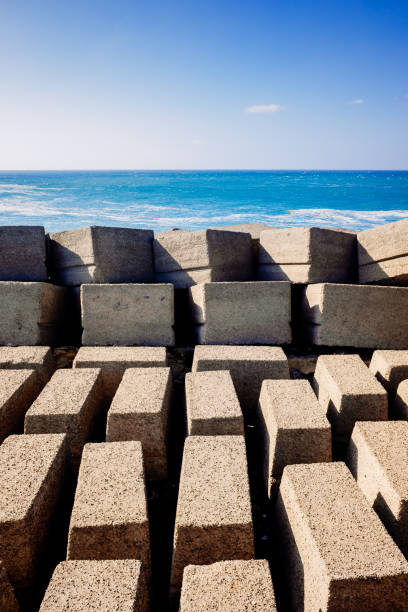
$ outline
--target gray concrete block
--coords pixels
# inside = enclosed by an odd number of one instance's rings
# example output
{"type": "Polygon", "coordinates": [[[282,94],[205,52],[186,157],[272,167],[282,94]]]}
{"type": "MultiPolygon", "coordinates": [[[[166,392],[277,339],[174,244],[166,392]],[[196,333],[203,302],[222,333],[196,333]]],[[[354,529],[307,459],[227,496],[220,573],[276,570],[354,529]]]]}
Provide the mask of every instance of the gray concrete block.
{"type": "Polygon", "coordinates": [[[82,344],[91,346],[100,345],[121,345],[170,346],[174,345],[174,287],[170,284],[86,284],[81,286],[81,303],[83,334],[82,344]]]}
{"type": "Polygon", "coordinates": [[[369,368],[379,381],[389,392],[391,397],[395,396],[398,387],[401,382],[408,378],[408,350],[377,350],[373,353],[369,368]]]}
{"type": "Polygon", "coordinates": [[[399,221],[376,227],[358,233],[357,238],[358,243],[359,283],[369,283],[395,285],[408,285],[408,218],[399,221]]]}
{"type": "Polygon", "coordinates": [[[0,609],[4,612],[18,612],[19,607],[16,597],[15,599],[14,591],[10,583],[3,563],[0,560],[0,609]]]}
{"type": "MultiPolygon", "coordinates": [[[[236,224],[228,226],[216,227],[210,229],[212,229],[249,233],[251,237],[252,245],[253,263],[256,269],[258,264],[258,256],[259,250],[260,236],[261,232],[265,230],[272,229],[272,227],[264,224],[254,222],[252,223],[236,224]]],[[[256,270],[254,277],[256,278],[256,270]]]]}
{"type": "Polygon", "coordinates": [[[3,346],[0,349],[0,370],[13,369],[11,370],[24,369],[35,370],[44,385],[49,380],[56,368],[56,361],[51,348],[44,346],[19,346],[15,347],[3,346]]]}
{"type": "Polygon", "coordinates": [[[224,282],[222,283],[205,283],[193,286],[189,290],[189,299],[192,319],[195,326],[196,339],[199,344],[267,344],[276,345],[287,344],[291,342],[291,288],[288,282],[224,282]]]}
{"type": "Polygon", "coordinates": [[[0,370],[0,444],[8,435],[19,433],[23,430],[24,417],[29,407],[41,391],[43,384],[36,371],[27,369],[13,370],[0,370]]]}
{"type": "Polygon", "coordinates": [[[44,228],[41,226],[2,226],[0,229],[0,281],[21,281],[25,282],[30,281],[47,281],[48,277],[46,266],[46,252],[44,228]]]}

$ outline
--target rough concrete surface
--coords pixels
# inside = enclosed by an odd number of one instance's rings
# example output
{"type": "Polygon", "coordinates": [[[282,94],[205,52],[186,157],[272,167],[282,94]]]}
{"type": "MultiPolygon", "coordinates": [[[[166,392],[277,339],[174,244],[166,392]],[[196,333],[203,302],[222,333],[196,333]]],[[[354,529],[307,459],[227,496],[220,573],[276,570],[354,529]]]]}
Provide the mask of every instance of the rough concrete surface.
{"type": "Polygon", "coordinates": [[[371,283],[396,285],[401,284],[405,286],[408,282],[408,218],[399,221],[368,229],[358,233],[357,238],[358,243],[359,283],[371,283]]]}
{"type": "Polygon", "coordinates": [[[25,414],[31,404],[40,392],[42,387],[42,383],[36,371],[27,369],[15,370],[0,370],[0,444],[9,435],[15,433],[19,433],[22,429],[25,414]]]}
{"type": "Polygon", "coordinates": [[[408,380],[404,380],[399,384],[393,405],[392,404],[395,417],[403,420],[408,421],[408,380]]]}
{"type": "Polygon", "coordinates": [[[47,281],[48,275],[46,267],[46,257],[45,234],[43,226],[0,226],[0,281],[20,281],[25,282],[29,281],[36,282],[47,281]]]}
{"type": "Polygon", "coordinates": [[[404,380],[408,378],[408,350],[375,350],[370,363],[369,369],[392,396],[394,396],[400,383],[404,380]]]}
{"type": "Polygon", "coordinates": [[[25,369],[36,370],[40,378],[44,384],[49,380],[56,367],[56,361],[52,349],[46,346],[19,346],[15,347],[7,346],[0,346],[0,370],[10,369],[14,370],[21,369],[25,369]]]}

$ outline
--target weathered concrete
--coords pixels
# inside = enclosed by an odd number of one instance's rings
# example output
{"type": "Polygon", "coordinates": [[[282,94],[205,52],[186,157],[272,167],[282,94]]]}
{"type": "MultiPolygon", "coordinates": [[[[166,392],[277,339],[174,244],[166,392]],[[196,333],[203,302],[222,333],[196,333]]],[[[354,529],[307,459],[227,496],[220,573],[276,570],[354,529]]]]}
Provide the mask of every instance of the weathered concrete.
{"type": "Polygon", "coordinates": [[[175,231],[156,234],[153,246],[156,277],[156,282],[172,282],[176,288],[186,288],[200,282],[231,281],[242,281],[251,280],[253,272],[252,263],[252,246],[250,233],[243,233],[208,229],[191,232],[183,231],[175,231]]]}
{"type": "Polygon", "coordinates": [[[23,587],[29,586],[35,579],[44,542],[60,493],[63,481],[66,456],[66,447],[65,436],[60,434],[47,434],[45,435],[27,435],[9,436],[0,447],[0,555],[10,580],[14,586],[23,587]]]}
{"type": "Polygon", "coordinates": [[[152,245],[153,241],[153,231],[142,229],[91,226],[66,231],[50,235],[48,256],[52,277],[56,283],[64,285],[79,285],[85,283],[133,283],[152,282],[154,278],[152,245]]]}
{"type": "Polygon", "coordinates": [[[359,283],[368,283],[398,285],[408,285],[408,218],[399,221],[376,227],[358,233],[357,238],[358,243],[359,283]]]}
{"type": "Polygon", "coordinates": [[[244,435],[244,424],[242,410],[229,371],[209,371],[207,372],[192,372],[187,374],[185,379],[187,435],[244,435]]]}
{"type": "Polygon", "coordinates": [[[400,383],[404,380],[408,378],[408,350],[377,350],[373,353],[369,368],[370,370],[387,390],[394,397],[400,383]]]}
{"type": "Polygon", "coordinates": [[[347,463],[357,482],[370,504],[376,511],[389,532],[404,554],[408,556],[408,423],[399,421],[389,421],[387,422],[358,422],[354,427],[348,451],[347,463]]]}
{"type": "Polygon", "coordinates": [[[316,228],[317,227],[293,227],[282,229],[271,229],[261,232],[260,240],[258,278],[262,280],[289,280],[295,283],[315,283],[328,282],[345,283],[354,281],[357,275],[356,252],[356,233],[345,230],[316,228]]]}
{"type": "Polygon", "coordinates": [[[133,559],[124,560],[88,560],[66,561],[59,563],[55,569],[40,608],[40,612],[99,612],[104,611],[115,612],[148,612],[148,595],[141,562],[133,559]]]}
{"type": "Polygon", "coordinates": [[[101,374],[100,369],[60,369],[55,372],[51,379],[26,413],[24,424],[24,433],[29,434],[52,433],[66,433],[68,445],[72,461],[75,466],[79,465],[83,447],[88,440],[99,411],[103,405],[103,394],[101,374]]]}
{"type": "Polygon", "coordinates": [[[249,610],[260,612],[273,612],[277,611],[269,566],[266,560],[241,560],[236,561],[223,561],[208,565],[189,565],[184,570],[179,612],[236,612],[245,612],[249,610]]]}
{"type": "Polygon", "coordinates": [[[48,277],[46,266],[46,252],[44,228],[41,226],[2,226],[0,229],[0,281],[20,281],[25,282],[30,281],[34,282],[47,281],[48,277]]]}
{"type": "Polygon", "coordinates": [[[408,288],[335,284],[310,284],[304,291],[302,310],[302,314],[307,331],[308,339],[312,344],[332,346],[351,346],[363,348],[388,348],[399,349],[408,348],[408,288]]]}
{"type": "Polygon", "coordinates": [[[191,564],[203,565],[223,560],[238,559],[250,559],[254,557],[254,547],[251,506],[247,468],[245,442],[243,436],[188,436],[185,442],[176,515],[171,580],[171,594],[176,594],[181,588],[183,568],[191,564]]]}
{"type": "MultiPolygon", "coordinates": [[[[249,233],[251,237],[252,245],[253,263],[256,269],[258,265],[258,256],[259,250],[260,236],[261,232],[268,229],[272,229],[271,226],[259,223],[253,222],[255,223],[234,224],[234,225],[218,227],[210,228],[218,230],[240,232],[249,233]]],[[[255,272],[254,278],[256,278],[256,270],[255,272]]]]}
{"type": "Polygon", "coordinates": [[[262,385],[257,414],[257,428],[260,440],[261,452],[263,459],[263,473],[266,491],[269,497],[273,497],[276,492],[276,488],[285,466],[289,464],[327,462],[331,462],[331,431],[330,424],[311,387],[307,380],[265,380],[262,385]]]}
{"type": "Polygon", "coordinates": [[[392,405],[393,410],[395,418],[402,419],[408,421],[408,380],[403,380],[399,385],[395,397],[394,401],[392,405]]]}
{"type": "Polygon", "coordinates": [[[291,318],[291,293],[290,282],[218,282],[195,285],[189,289],[190,308],[198,344],[265,344],[278,345],[290,343],[292,337],[290,324],[291,318]]]}
{"type": "Polygon", "coordinates": [[[277,503],[277,516],[282,542],[281,552],[285,557],[287,576],[291,589],[292,609],[306,612],[347,610],[349,612],[387,610],[406,610],[408,603],[408,563],[391,538],[370,506],[345,465],[339,462],[287,466],[284,470],[277,503]]]}
{"type": "Polygon", "coordinates": [[[0,282],[0,345],[53,345],[57,342],[61,326],[64,320],[65,312],[66,289],[42,282],[0,282]]]}
{"type": "Polygon", "coordinates": [[[250,415],[254,413],[257,407],[262,381],[266,379],[290,379],[287,359],[283,350],[279,347],[253,346],[196,346],[194,353],[192,368],[193,372],[213,370],[229,370],[244,414],[250,415]]]}
{"type": "Polygon", "coordinates": [[[0,370],[13,369],[11,370],[25,369],[35,370],[43,384],[47,383],[56,368],[56,361],[51,348],[44,346],[19,346],[17,347],[3,346],[0,349],[0,370]]]}
{"type": "Polygon", "coordinates": [[[24,417],[29,407],[40,392],[43,385],[35,370],[22,369],[20,370],[0,370],[0,444],[9,435],[15,433],[19,433],[23,430],[24,417]]]}
{"type": "Polygon", "coordinates": [[[93,284],[81,285],[81,303],[83,334],[82,339],[83,345],[123,345],[174,346],[174,287],[170,284],[93,284]]]}
{"type": "Polygon", "coordinates": [[[147,479],[152,480],[163,479],[167,477],[167,432],[172,393],[172,380],[170,368],[161,367],[131,368],[126,371],[115,395],[108,413],[107,421],[106,438],[108,442],[118,441],[137,440],[142,443],[145,470],[147,479]]]}
{"type": "Polygon", "coordinates": [[[83,452],[69,530],[67,559],[141,559],[148,577],[150,574],[150,541],[144,477],[142,444],[135,441],[86,444],[83,452]]]}
{"type": "Polygon", "coordinates": [[[18,612],[19,608],[17,601],[15,597],[13,589],[10,583],[3,563],[0,560],[0,609],[4,612],[18,612]]]}

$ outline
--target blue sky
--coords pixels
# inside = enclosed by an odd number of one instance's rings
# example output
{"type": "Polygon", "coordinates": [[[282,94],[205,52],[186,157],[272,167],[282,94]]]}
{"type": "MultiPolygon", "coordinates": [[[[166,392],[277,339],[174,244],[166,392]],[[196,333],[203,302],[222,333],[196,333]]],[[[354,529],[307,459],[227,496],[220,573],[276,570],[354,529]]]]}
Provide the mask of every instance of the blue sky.
{"type": "Polygon", "coordinates": [[[234,1],[94,1],[0,0],[0,169],[221,168],[273,168],[408,169],[408,1],[380,1],[234,1]]]}

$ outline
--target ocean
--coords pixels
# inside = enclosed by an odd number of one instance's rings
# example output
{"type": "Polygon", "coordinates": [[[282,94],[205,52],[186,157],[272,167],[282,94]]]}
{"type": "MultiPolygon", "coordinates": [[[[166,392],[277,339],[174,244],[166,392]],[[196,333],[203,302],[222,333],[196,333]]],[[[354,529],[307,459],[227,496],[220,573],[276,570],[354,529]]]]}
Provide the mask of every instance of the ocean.
{"type": "Polygon", "coordinates": [[[86,225],[99,225],[150,228],[156,231],[165,231],[173,227],[193,229],[242,223],[258,222],[277,227],[312,225],[323,227],[338,227],[360,230],[408,217],[408,171],[86,171],[0,172],[0,225],[44,225],[47,231],[55,232],[86,225]]]}

